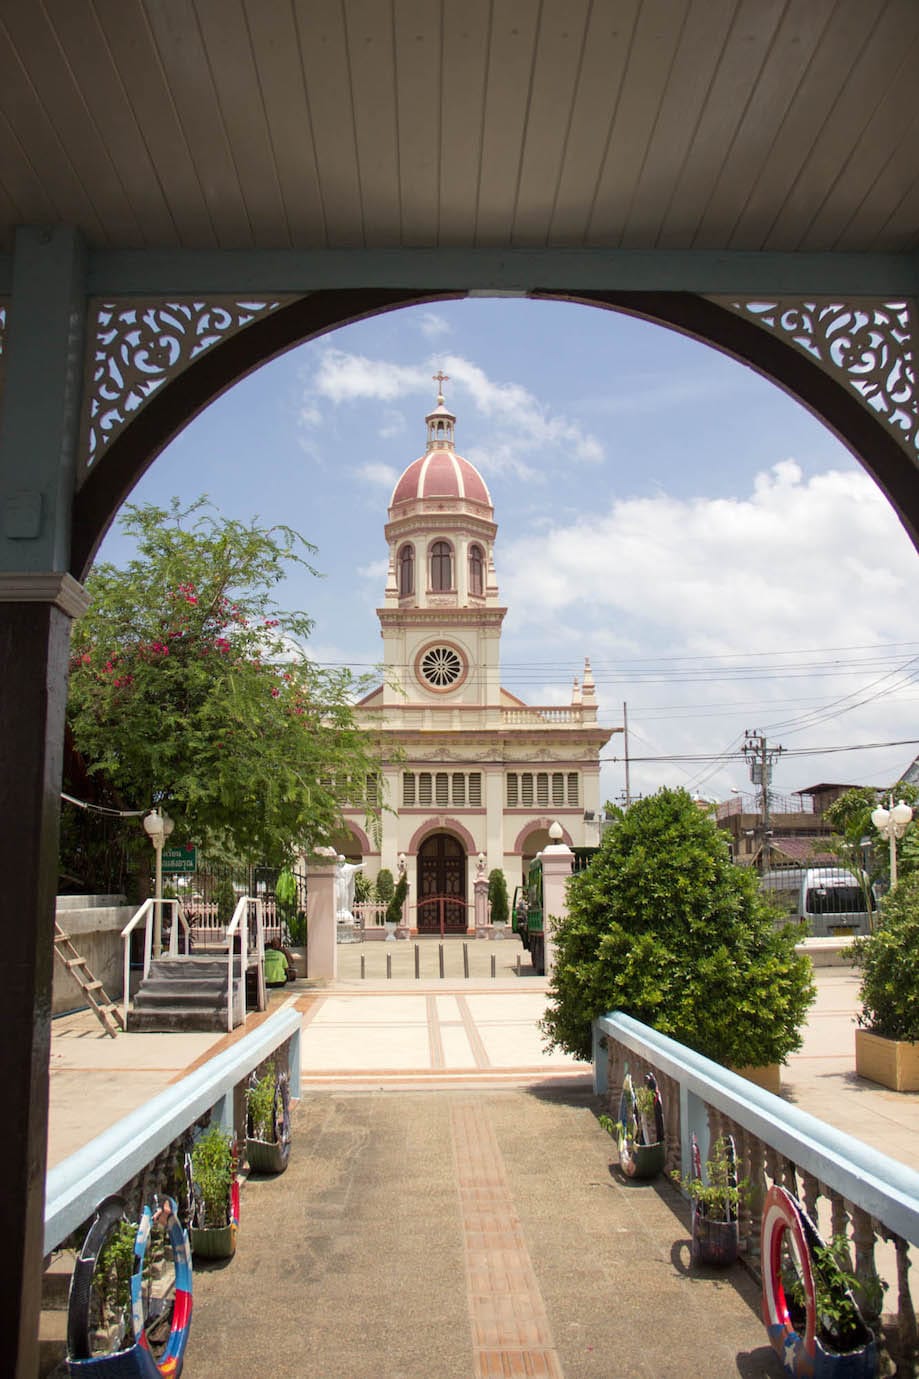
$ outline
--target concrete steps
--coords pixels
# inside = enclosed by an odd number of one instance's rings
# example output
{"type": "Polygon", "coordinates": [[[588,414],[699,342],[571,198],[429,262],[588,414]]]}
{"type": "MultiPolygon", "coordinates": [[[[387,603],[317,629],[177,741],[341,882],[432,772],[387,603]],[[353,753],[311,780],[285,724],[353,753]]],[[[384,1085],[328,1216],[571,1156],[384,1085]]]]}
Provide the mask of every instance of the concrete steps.
{"type": "Polygon", "coordinates": [[[39,1327],[39,1358],[38,1379],[56,1379],[67,1375],[66,1352],[67,1312],[70,1283],[75,1255],[69,1250],[53,1256],[43,1276],[42,1291],[42,1308],[39,1327]]]}
{"type": "MultiPolygon", "coordinates": [[[[129,1018],[129,1028],[138,1032],[200,1031],[225,1030],[227,1026],[227,967],[225,958],[204,956],[181,959],[159,959],[152,963],[148,978],[141,984],[135,996],[129,1018]]],[[[233,995],[235,1004],[241,999],[240,993],[243,980],[239,958],[234,962],[233,995]]]]}

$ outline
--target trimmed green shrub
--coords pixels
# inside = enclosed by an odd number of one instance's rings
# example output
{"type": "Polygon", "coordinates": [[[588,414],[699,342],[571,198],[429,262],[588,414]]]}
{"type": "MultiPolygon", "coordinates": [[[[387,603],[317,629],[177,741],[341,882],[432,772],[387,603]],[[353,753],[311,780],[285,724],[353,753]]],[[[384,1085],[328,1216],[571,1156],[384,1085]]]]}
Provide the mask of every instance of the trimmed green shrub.
{"type": "Polygon", "coordinates": [[[358,872],[354,874],[354,898],[356,903],[365,903],[371,901],[374,896],[374,882],[362,872],[358,872]]]}
{"type": "Polygon", "coordinates": [[[901,881],[881,902],[880,919],[874,932],[856,940],[853,946],[854,961],[863,972],[859,994],[862,1006],[857,1023],[871,1032],[886,1038],[910,1041],[919,1041],[919,873],[913,873],[901,881]]]}
{"type": "Polygon", "coordinates": [[[568,915],[555,929],[555,969],[550,988],[550,1006],[541,1025],[549,1043],[587,1060],[591,1055],[591,1020],[618,1009],[721,1063],[737,1067],[780,1062],[801,1046],[801,1029],[815,992],[809,960],[795,953],[796,931],[775,928],[773,908],[760,895],[756,874],[731,863],[725,835],[685,791],[665,789],[632,805],[620,822],[606,830],[598,854],[568,885],[568,915]]]}
{"type": "Polygon", "coordinates": [[[387,868],[382,868],[379,872],[376,879],[376,895],[379,902],[386,905],[392,900],[395,889],[395,882],[391,871],[387,868]]]}
{"type": "Polygon", "coordinates": [[[509,915],[507,885],[503,869],[494,869],[489,873],[488,884],[488,897],[490,916],[491,924],[507,923],[509,915]]]}
{"type": "Polygon", "coordinates": [[[387,906],[385,917],[385,922],[401,925],[403,918],[403,908],[408,889],[408,881],[407,874],[403,871],[395,887],[394,892],[387,906]]]}

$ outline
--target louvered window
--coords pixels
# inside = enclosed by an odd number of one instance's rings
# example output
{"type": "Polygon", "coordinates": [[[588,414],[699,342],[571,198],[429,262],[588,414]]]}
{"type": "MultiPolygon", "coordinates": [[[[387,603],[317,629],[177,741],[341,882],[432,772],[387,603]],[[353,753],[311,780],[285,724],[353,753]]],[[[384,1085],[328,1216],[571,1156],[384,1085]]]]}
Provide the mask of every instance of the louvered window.
{"type": "Polygon", "coordinates": [[[414,806],[416,799],[416,782],[414,773],[403,773],[403,796],[402,800],[403,806],[414,806]]]}
{"type": "Polygon", "coordinates": [[[568,774],[568,806],[578,806],[579,802],[579,780],[578,773],[574,772],[568,774]]]}
{"type": "Polygon", "coordinates": [[[419,776],[419,784],[418,801],[420,806],[430,806],[432,802],[432,778],[430,773],[422,772],[419,776]]]}
{"type": "Polygon", "coordinates": [[[473,807],[480,807],[482,802],[482,780],[481,773],[476,772],[469,775],[468,780],[468,795],[469,805],[473,807]]]}
{"type": "Polygon", "coordinates": [[[464,774],[460,773],[454,773],[452,777],[452,802],[454,806],[464,806],[466,802],[466,779],[464,774]]]}
{"type": "Polygon", "coordinates": [[[507,777],[506,790],[506,797],[507,807],[512,808],[517,807],[519,795],[518,788],[518,777],[516,773],[509,773],[507,777]]]}
{"type": "Polygon", "coordinates": [[[438,772],[435,778],[435,801],[438,806],[445,806],[449,804],[448,775],[444,772],[438,772]]]}

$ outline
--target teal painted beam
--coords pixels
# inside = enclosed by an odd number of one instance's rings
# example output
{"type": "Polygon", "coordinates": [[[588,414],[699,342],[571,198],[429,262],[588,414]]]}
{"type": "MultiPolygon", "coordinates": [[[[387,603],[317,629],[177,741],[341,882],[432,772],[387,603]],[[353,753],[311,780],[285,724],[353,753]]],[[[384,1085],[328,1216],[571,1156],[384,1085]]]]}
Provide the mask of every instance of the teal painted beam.
{"type": "Polygon", "coordinates": [[[67,571],[69,563],[71,511],[74,489],[84,366],[83,356],[86,286],[86,249],[80,233],[68,225],[44,229],[23,226],[17,232],[6,332],[4,402],[0,424],[0,571],[67,571]]]}
{"type": "Polygon", "coordinates": [[[89,289],[96,296],[227,294],[301,294],[327,288],[381,287],[470,292],[474,295],[520,295],[542,291],[576,295],[579,290],[679,291],[710,295],[735,294],[751,299],[776,295],[896,298],[919,295],[919,254],[751,253],[747,252],[574,249],[504,250],[478,249],[395,249],[391,250],[264,251],[159,251],[97,250],[91,256],[89,289]]]}

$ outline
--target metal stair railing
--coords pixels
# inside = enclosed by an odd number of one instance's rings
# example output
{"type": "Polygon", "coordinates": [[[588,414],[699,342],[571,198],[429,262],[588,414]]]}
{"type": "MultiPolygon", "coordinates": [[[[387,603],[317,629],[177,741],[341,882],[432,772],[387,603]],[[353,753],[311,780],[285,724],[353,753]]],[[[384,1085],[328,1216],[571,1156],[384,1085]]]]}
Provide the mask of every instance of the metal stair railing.
{"type": "Polygon", "coordinates": [[[249,906],[255,905],[255,949],[257,973],[258,1007],[259,1011],[267,1009],[267,992],[264,973],[264,921],[262,900],[256,897],[242,896],[238,902],[231,921],[226,931],[227,949],[227,1012],[228,1032],[232,1032],[234,1025],[234,1010],[233,991],[235,935],[240,935],[240,968],[243,1010],[241,1020],[245,1021],[245,987],[248,968],[249,906]]]}
{"type": "MultiPolygon", "coordinates": [[[[142,980],[148,979],[152,960],[154,917],[157,900],[149,897],[139,908],[132,918],[121,932],[124,947],[123,962],[122,1025],[126,1031],[130,991],[130,936],[140,923],[144,920],[144,956],[142,980]]],[[[174,907],[170,938],[169,953],[171,957],[178,957],[178,921],[184,925],[186,936],[186,957],[188,953],[188,942],[189,928],[179,910],[179,902],[174,899],[163,899],[158,903],[174,907]]]]}
{"type": "Polygon", "coordinates": [[[110,999],[102,983],[89,968],[87,961],[77,950],[70,937],[55,919],[54,950],[65,968],[79,985],[87,1000],[106,1032],[113,1038],[117,1036],[118,1028],[126,1029],[124,1015],[110,999]]]}

